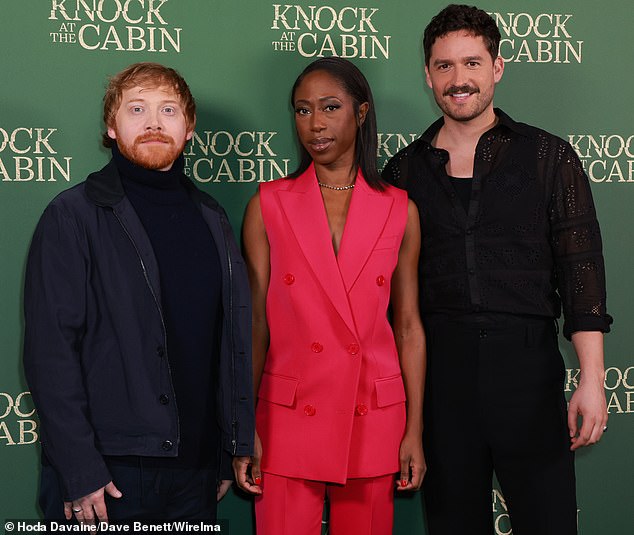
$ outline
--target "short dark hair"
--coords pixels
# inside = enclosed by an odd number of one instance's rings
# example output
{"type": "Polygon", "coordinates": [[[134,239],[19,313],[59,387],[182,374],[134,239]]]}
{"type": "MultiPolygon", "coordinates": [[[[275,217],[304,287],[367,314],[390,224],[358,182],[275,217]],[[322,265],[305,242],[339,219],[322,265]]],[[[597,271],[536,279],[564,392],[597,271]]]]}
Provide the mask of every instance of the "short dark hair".
{"type": "Polygon", "coordinates": [[[497,59],[501,36],[498,28],[493,18],[484,11],[474,6],[450,4],[433,17],[424,32],[423,44],[425,59],[425,65],[429,66],[432,46],[437,39],[451,32],[463,30],[475,36],[481,36],[493,60],[497,59]]]}
{"type": "MultiPolygon", "coordinates": [[[[368,82],[364,75],[351,61],[338,57],[325,57],[316,60],[309,64],[296,79],[291,92],[291,105],[294,109],[296,90],[307,75],[312,72],[323,71],[334,77],[347,94],[352,98],[355,116],[358,116],[360,105],[367,101],[368,109],[363,122],[358,128],[355,143],[355,164],[361,171],[368,185],[377,191],[384,191],[385,183],[382,179],[377,169],[377,151],[378,147],[377,134],[377,124],[373,96],[368,82]]],[[[300,162],[298,167],[293,173],[289,174],[289,178],[298,178],[310,165],[313,159],[300,142],[300,162]]]]}
{"type": "MultiPolygon", "coordinates": [[[[162,86],[170,86],[180,98],[184,109],[187,126],[193,128],[195,122],[196,106],[195,101],[186,82],[180,74],[172,68],[166,67],[158,63],[146,62],[133,64],[110,78],[103,100],[104,104],[104,122],[107,128],[113,126],[115,117],[120,105],[123,91],[137,86],[155,88],[162,86]]],[[[109,137],[107,131],[103,134],[102,142],[105,147],[112,147],[114,140],[109,137]]]]}

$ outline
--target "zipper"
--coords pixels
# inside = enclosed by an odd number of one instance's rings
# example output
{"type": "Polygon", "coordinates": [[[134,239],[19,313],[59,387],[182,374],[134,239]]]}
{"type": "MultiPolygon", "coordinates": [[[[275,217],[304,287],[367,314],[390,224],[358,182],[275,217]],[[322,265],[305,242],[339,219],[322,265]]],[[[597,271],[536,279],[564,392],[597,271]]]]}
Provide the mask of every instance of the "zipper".
{"type": "Polygon", "coordinates": [[[234,306],[233,299],[233,271],[230,247],[228,242],[224,222],[226,217],[220,215],[221,225],[225,247],[228,266],[229,284],[229,332],[230,342],[231,364],[232,392],[232,401],[231,405],[232,411],[232,420],[231,424],[232,430],[232,454],[235,456],[237,449],[237,389],[235,367],[235,356],[233,322],[233,310],[234,306]]]}
{"type": "Polygon", "coordinates": [[[165,321],[159,301],[153,288],[150,282],[146,267],[141,254],[136,243],[117,212],[113,208],[112,210],[115,217],[123,229],[134,248],[140,263],[143,275],[147,286],[152,296],[160,317],[163,336],[163,346],[165,354],[165,361],[167,365],[168,372],[170,379],[170,387],[175,409],[177,428],[177,446],[180,442],[180,424],[175,394],[171,380],[171,369],[169,363],[167,344],[167,337],[165,321]]]}

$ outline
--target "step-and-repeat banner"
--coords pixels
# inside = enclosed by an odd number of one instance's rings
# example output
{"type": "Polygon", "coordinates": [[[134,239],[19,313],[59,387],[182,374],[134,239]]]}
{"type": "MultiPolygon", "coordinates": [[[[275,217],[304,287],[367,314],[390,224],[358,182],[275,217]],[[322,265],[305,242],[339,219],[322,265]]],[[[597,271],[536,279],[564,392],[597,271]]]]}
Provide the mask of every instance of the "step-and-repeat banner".
{"type": "MultiPolygon", "coordinates": [[[[379,166],[416,137],[440,114],[424,81],[421,41],[424,26],[446,3],[436,0],[387,0],[278,3],[258,0],[0,0],[0,378],[0,518],[38,518],[36,499],[38,480],[38,418],[22,372],[22,292],[26,254],[34,227],[46,204],[59,192],[79,182],[110,159],[101,145],[101,104],[106,78],[136,61],[157,61],[178,69],[188,82],[199,104],[196,132],[185,153],[187,174],[226,207],[237,234],[246,202],[261,181],[275,180],[295,167],[297,156],[289,94],[294,79],[313,58],[337,54],[355,61],[368,78],[375,94],[379,128],[379,166]]],[[[537,125],[571,141],[590,177],[603,232],[608,281],[608,309],[615,318],[613,333],[607,336],[605,388],[610,415],[609,430],[601,443],[577,454],[579,531],[583,535],[630,533],[634,528],[632,485],[634,478],[634,330],[628,326],[634,293],[631,277],[634,186],[632,8],[630,0],[616,0],[598,5],[594,0],[484,0],[479,6],[494,16],[502,33],[501,52],[507,67],[494,102],[516,119],[537,125]]],[[[425,533],[420,493],[397,498],[395,534],[425,533]]],[[[233,534],[252,534],[252,503],[233,492],[220,505],[220,517],[229,519],[233,534]]],[[[496,534],[511,534],[504,496],[496,489],[492,497],[496,534]]],[[[578,363],[568,342],[561,340],[567,363],[566,393],[571,394],[579,383],[578,363]]]]}

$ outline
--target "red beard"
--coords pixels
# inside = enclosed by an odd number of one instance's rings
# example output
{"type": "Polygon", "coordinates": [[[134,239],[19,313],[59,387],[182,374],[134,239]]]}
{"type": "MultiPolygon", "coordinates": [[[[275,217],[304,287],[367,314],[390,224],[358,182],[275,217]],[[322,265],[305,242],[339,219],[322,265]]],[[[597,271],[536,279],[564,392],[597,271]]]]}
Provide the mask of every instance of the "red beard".
{"type": "Polygon", "coordinates": [[[177,146],[174,139],[159,132],[149,132],[137,137],[131,145],[125,144],[118,140],[118,146],[121,153],[129,160],[135,164],[147,169],[158,170],[166,170],[170,168],[173,163],[184,149],[185,141],[179,146],[177,146]],[[157,141],[161,143],[148,144],[149,141],[157,141]]]}

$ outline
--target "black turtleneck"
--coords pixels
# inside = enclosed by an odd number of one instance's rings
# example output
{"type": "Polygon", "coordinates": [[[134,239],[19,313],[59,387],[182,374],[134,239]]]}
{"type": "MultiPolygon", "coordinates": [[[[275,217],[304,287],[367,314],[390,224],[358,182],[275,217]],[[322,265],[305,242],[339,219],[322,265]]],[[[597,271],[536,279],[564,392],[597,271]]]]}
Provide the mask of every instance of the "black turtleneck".
{"type": "Polygon", "coordinates": [[[149,170],[134,164],[124,157],[114,145],[113,154],[125,191],[148,235],[159,267],[161,302],[167,335],[167,351],[179,415],[180,440],[179,457],[156,460],[161,465],[185,467],[198,467],[216,463],[219,434],[216,424],[214,377],[219,349],[222,317],[221,294],[221,266],[213,237],[198,208],[189,196],[183,184],[183,156],[179,157],[168,171],[149,170]]]}

